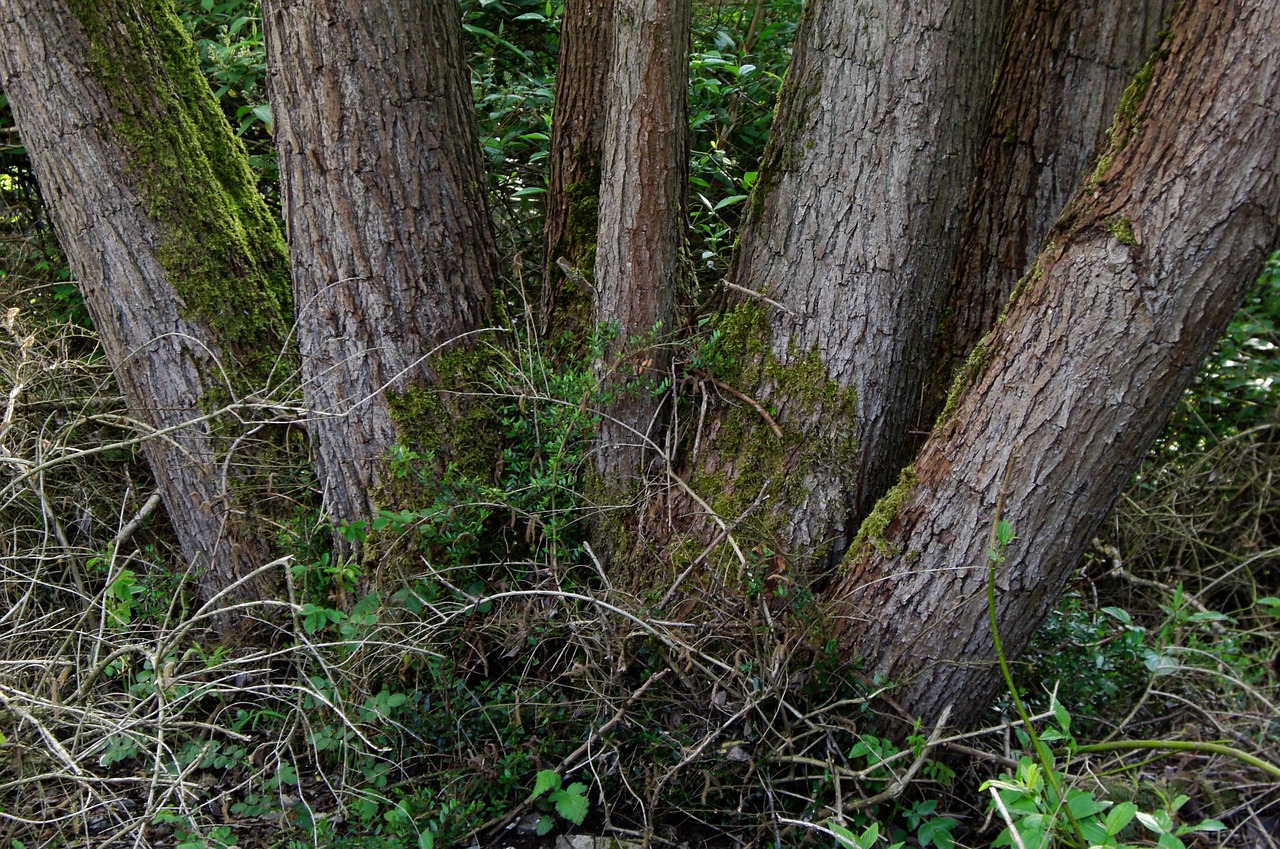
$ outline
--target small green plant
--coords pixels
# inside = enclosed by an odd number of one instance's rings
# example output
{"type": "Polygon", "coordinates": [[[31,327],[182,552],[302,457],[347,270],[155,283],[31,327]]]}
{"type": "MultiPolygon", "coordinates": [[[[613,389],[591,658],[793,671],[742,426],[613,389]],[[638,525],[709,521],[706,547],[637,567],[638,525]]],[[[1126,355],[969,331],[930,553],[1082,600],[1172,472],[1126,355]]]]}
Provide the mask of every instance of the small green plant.
{"type": "Polygon", "coordinates": [[[1185,796],[1174,797],[1167,808],[1149,813],[1141,811],[1132,801],[1117,803],[1096,797],[1090,791],[1068,786],[1064,793],[1054,788],[1066,786],[1066,777],[1058,772],[1047,774],[1038,763],[1024,756],[1013,775],[1006,774],[982,784],[982,789],[992,795],[991,806],[1007,825],[993,843],[993,847],[1014,846],[1036,849],[1060,845],[1106,849],[1130,849],[1143,844],[1129,826],[1135,820],[1151,835],[1154,845],[1167,849],[1186,849],[1181,837],[1193,832],[1222,830],[1226,826],[1215,820],[1205,820],[1195,825],[1177,824],[1173,816],[1189,799],[1185,796]]]}
{"type": "Polygon", "coordinates": [[[144,586],[138,583],[136,574],[130,569],[122,569],[108,587],[106,598],[106,610],[113,626],[122,627],[129,625],[133,620],[135,609],[135,599],[146,591],[144,586]]]}
{"type": "Polygon", "coordinates": [[[936,799],[916,801],[904,809],[901,815],[905,821],[910,832],[914,834],[921,847],[933,846],[937,849],[952,849],[955,841],[952,832],[958,824],[958,820],[948,816],[940,816],[936,814],[938,803],[936,799]]]}
{"type": "MultiPolygon", "coordinates": [[[[555,770],[542,770],[537,773],[531,799],[545,799],[546,804],[562,819],[575,825],[582,825],[589,810],[589,800],[587,796],[587,785],[580,782],[575,782],[563,787],[561,777],[555,770]]],[[[549,815],[545,815],[538,821],[537,832],[540,836],[548,834],[554,826],[554,821],[549,815]]]]}
{"type": "MultiPolygon", "coordinates": [[[[838,845],[842,849],[878,849],[881,840],[879,823],[873,822],[860,833],[856,833],[845,826],[831,819],[827,824],[826,830],[835,837],[838,845]]],[[[900,849],[905,845],[902,841],[889,845],[887,849],[900,849]]]]}

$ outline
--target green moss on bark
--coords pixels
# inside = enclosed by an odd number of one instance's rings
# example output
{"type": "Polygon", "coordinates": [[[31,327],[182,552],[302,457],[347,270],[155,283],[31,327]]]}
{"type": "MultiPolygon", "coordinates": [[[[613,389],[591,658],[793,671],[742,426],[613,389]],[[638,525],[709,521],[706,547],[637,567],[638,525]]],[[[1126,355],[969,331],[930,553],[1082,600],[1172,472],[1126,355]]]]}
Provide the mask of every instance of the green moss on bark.
{"type": "MultiPolygon", "coordinates": [[[[758,411],[746,403],[735,403],[721,414],[714,448],[720,460],[716,470],[698,472],[690,483],[722,518],[732,522],[751,506],[767,483],[767,504],[754,511],[734,533],[741,547],[784,553],[789,527],[797,510],[811,494],[812,481],[845,474],[857,464],[857,447],[854,434],[857,411],[857,393],[831,379],[817,351],[792,352],[785,363],[773,354],[768,318],[762,304],[752,301],[738,305],[718,318],[713,325],[721,333],[714,355],[723,362],[720,379],[742,392],[756,394],[756,400],[768,409],[782,432],[781,440],[758,411]]],[[[821,548],[803,554],[816,560],[828,553],[821,548]]]]}
{"type": "Polygon", "coordinates": [[[1134,137],[1140,133],[1145,117],[1139,110],[1149,91],[1154,78],[1156,66],[1167,54],[1162,36],[1160,45],[1141,67],[1123,93],[1112,123],[1107,132],[1105,146],[1088,181],[1090,186],[1096,187],[1101,183],[1119,155],[1134,137]]]}
{"type": "Polygon", "coordinates": [[[564,248],[570,254],[569,259],[588,281],[593,280],[599,219],[599,196],[601,176],[600,166],[596,164],[587,169],[585,176],[565,189],[567,208],[565,235],[559,248],[564,248]]]}
{"type": "Polygon", "coordinates": [[[870,513],[864,520],[845,558],[846,565],[870,553],[871,546],[883,556],[893,556],[899,553],[898,547],[888,540],[887,535],[890,526],[896,518],[901,507],[909,500],[918,480],[914,465],[904,468],[900,474],[899,480],[877,503],[870,513]]]}
{"type": "Polygon", "coordinates": [[[287,252],[281,233],[259,194],[243,147],[230,128],[198,66],[195,48],[169,3],[156,0],[119,1],[69,0],[69,7],[91,41],[87,64],[119,117],[112,128],[124,145],[129,170],[136,176],[145,211],[154,220],[161,237],[155,253],[181,303],[184,318],[207,328],[235,367],[226,369],[237,389],[259,389],[280,355],[290,322],[291,296],[287,252]]]}
{"type": "Polygon", "coordinates": [[[389,411],[397,429],[398,443],[406,449],[435,460],[441,469],[450,465],[458,475],[475,480],[492,481],[500,453],[501,437],[497,398],[484,387],[498,356],[492,348],[480,345],[472,347],[459,347],[432,358],[429,366],[436,376],[436,385],[417,384],[403,391],[387,393],[389,411]]]}
{"type": "Polygon", "coordinates": [[[934,428],[937,434],[954,413],[964,392],[969,388],[990,361],[991,351],[985,338],[975,346],[964,364],[956,374],[949,389],[943,409],[939,415],[934,428]]]}
{"type": "Polygon", "coordinates": [[[1133,221],[1126,217],[1118,217],[1104,221],[1104,227],[1120,244],[1131,247],[1136,247],[1138,243],[1133,227],[1133,221]]]}

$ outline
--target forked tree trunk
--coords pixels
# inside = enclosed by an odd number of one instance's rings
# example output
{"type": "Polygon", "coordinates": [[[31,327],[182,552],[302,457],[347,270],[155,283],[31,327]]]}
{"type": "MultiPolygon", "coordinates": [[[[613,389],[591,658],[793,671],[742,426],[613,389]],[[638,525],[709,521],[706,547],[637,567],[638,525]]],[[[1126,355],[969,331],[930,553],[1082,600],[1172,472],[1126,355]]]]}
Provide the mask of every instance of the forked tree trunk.
{"type": "MultiPolygon", "coordinates": [[[[548,186],[545,225],[545,283],[552,292],[563,275],[558,263],[562,259],[584,276],[593,274],[599,201],[601,152],[604,140],[606,87],[613,38],[612,19],[613,0],[566,0],[562,20],[560,52],[556,70],[553,123],[548,163],[548,186]]],[[[548,297],[543,308],[549,312],[555,308],[558,298],[548,297]]]]}
{"type": "Polygon", "coordinates": [[[652,390],[668,374],[670,359],[668,343],[673,331],[675,293],[682,264],[687,223],[686,197],[688,176],[687,101],[691,0],[619,0],[615,9],[612,60],[607,96],[595,273],[595,320],[612,335],[604,347],[604,360],[598,364],[603,386],[613,395],[600,424],[597,468],[608,492],[622,492],[628,480],[640,472],[645,451],[662,438],[661,395],[652,390]]]}
{"type": "Polygon", "coordinates": [[[915,444],[909,434],[944,290],[957,251],[958,221],[969,196],[1003,30],[1003,2],[959,3],[943,0],[906,4],[893,0],[859,3],[816,0],[802,17],[758,184],[753,191],[731,276],[732,285],[754,293],[718,322],[721,336],[706,357],[704,390],[730,405],[719,413],[686,416],[697,422],[699,455],[690,459],[690,483],[729,524],[757,505],[740,532],[751,545],[795,558],[814,555],[827,564],[847,547],[856,520],[887,487],[915,444]],[[733,393],[753,397],[754,406],[733,393]]]}
{"type": "Polygon", "coordinates": [[[372,514],[382,464],[404,427],[428,430],[445,426],[438,416],[424,415],[437,401],[419,393],[439,386],[437,353],[469,342],[463,336],[482,327],[490,312],[490,290],[498,275],[497,252],[486,205],[484,176],[462,40],[459,8],[454,0],[269,0],[263,5],[270,89],[293,271],[298,337],[318,473],[328,514],[336,520],[359,520],[372,514]]]}
{"type": "Polygon", "coordinates": [[[1026,272],[1061,211],[1077,190],[1080,179],[1091,165],[1125,88],[1152,52],[1175,4],[1174,0],[1068,0],[1028,0],[1013,9],[974,186],[961,234],[960,249],[942,325],[934,348],[931,387],[916,426],[926,430],[941,409],[954,370],[993,325],[1017,282],[1026,272]]]}
{"type": "Polygon", "coordinates": [[[949,704],[958,722],[972,721],[998,686],[985,593],[993,523],[1003,517],[1017,534],[995,576],[1000,638],[1008,655],[1017,656],[1051,607],[1095,530],[1244,296],[1280,234],[1280,6],[1268,0],[1205,0],[1184,3],[1175,21],[1167,58],[1154,65],[1154,81],[1146,95],[1133,91],[1134,111],[1121,110],[1101,160],[1055,229],[1001,323],[981,343],[969,384],[929,440],[894,498],[881,503],[882,530],[851,555],[829,601],[841,622],[841,649],[848,658],[862,658],[866,670],[901,684],[894,696],[911,715],[936,716],[949,704]]]}
{"type": "MultiPolygon", "coordinates": [[[[3,0],[1,4],[0,83],[8,96],[56,228],[102,344],[134,417],[160,432],[143,446],[186,559],[193,565],[201,597],[206,601],[271,559],[270,531],[252,511],[267,494],[256,489],[252,470],[268,467],[269,450],[231,415],[203,417],[250,394],[270,395],[293,366],[279,362],[289,326],[288,268],[280,235],[261,199],[244,155],[197,65],[189,37],[168,3],[157,0],[3,0]]],[[[226,597],[238,601],[256,598],[267,584],[241,584],[226,597]]]]}

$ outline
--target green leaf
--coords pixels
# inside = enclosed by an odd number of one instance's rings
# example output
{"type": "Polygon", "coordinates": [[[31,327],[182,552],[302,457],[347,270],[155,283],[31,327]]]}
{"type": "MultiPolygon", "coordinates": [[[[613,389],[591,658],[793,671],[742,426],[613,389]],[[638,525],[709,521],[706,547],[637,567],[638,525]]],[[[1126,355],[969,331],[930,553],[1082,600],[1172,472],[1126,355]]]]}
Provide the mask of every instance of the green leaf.
{"type": "Polygon", "coordinates": [[[716,203],[712,211],[715,212],[727,207],[740,203],[747,198],[747,195],[742,195],[740,194],[727,197],[716,203]]]}
{"type": "Polygon", "coordinates": [[[1065,732],[1070,732],[1071,717],[1069,713],[1063,705],[1055,700],[1053,707],[1054,714],[1060,728],[1065,732]]]}
{"type": "Polygon", "coordinates": [[[554,827],[554,819],[549,816],[541,816],[538,820],[535,829],[537,835],[541,837],[550,833],[554,827]]]}
{"type": "Polygon", "coordinates": [[[1258,599],[1256,603],[1257,607],[1262,608],[1264,613],[1273,617],[1280,618],[1280,598],[1269,596],[1258,599]]]}
{"type": "Polygon", "coordinates": [[[1138,810],[1136,805],[1131,802],[1125,802],[1116,805],[1109,811],[1104,823],[1107,835],[1116,835],[1132,821],[1138,810]]]}
{"type": "Polygon", "coordinates": [[[562,780],[558,773],[553,770],[543,770],[538,772],[535,778],[535,785],[532,793],[531,798],[536,798],[549,791],[559,790],[561,786],[562,780]]]}
{"type": "Polygon", "coordinates": [[[1081,832],[1088,843],[1090,847],[1094,847],[1104,845],[1107,841],[1113,839],[1107,833],[1104,825],[1095,818],[1086,819],[1079,822],[1081,832]]]}
{"type": "Polygon", "coordinates": [[[563,790],[552,793],[557,814],[563,818],[577,825],[581,825],[585,819],[589,806],[589,801],[585,794],[587,787],[581,783],[573,783],[563,790]]]}
{"type": "Polygon", "coordinates": [[[1158,677],[1174,674],[1179,668],[1178,660],[1166,654],[1154,651],[1147,651],[1144,658],[1144,664],[1153,675],[1158,677]]]}
{"type": "Polygon", "coordinates": [[[1127,625],[1131,624],[1132,619],[1129,613],[1122,608],[1111,606],[1100,608],[1100,611],[1116,620],[1122,624],[1127,625]]]}
{"type": "Polygon", "coordinates": [[[1188,832],[1202,831],[1213,832],[1226,830],[1227,826],[1220,821],[1213,819],[1205,819],[1198,824],[1187,829],[1188,832]]]}
{"type": "Polygon", "coordinates": [[[1096,800],[1088,791],[1072,790],[1067,793],[1067,807],[1077,819],[1083,819],[1106,810],[1111,806],[1111,802],[1096,800]]]}
{"type": "Polygon", "coordinates": [[[430,831],[424,831],[419,834],[418,843],[418,849],[433,849],[434,845],[434,833],[430,831]]]}
{"type": "MultiPolygon", "coordinates": [[[[828,820],[827,827],[845,849],[860,849],[858,841],[853,832],[844,826],[833,820],[828,820]]],[[[871,828],[877,828],[876,824],[873,823],[871,828]]]]}

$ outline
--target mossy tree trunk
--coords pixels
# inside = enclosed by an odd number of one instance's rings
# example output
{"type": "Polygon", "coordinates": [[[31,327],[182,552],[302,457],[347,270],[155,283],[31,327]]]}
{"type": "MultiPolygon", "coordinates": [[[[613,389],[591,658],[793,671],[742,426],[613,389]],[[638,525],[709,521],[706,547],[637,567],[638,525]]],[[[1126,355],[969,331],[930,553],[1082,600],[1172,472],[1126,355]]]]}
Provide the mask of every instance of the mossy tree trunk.
{"type": "Polygon", "coordinates": [[[755,292],[719,320],[715,382],[704,380],[702,389],[728,405],[696,417],[698,451],[688,453],[689,483],[731,524],[752,504],[758,505],[742,531],[751,544],[792,559],[813,558],[829,565],[846,547],[857,520],[887,487],[918,441],[908,434],[927,367],[929,347],[958,244],[960,218],[969,196],[1003,31],[1004,3],[939,0],[908,4],[886,0],[858,4],[818,0],[804,10],[767,148],[729,277],[738,291],[755,292]]]}
{"type": "Polygon", "coordinates": [[[863,659],[866,670],[902,684],[894,695],[907,712],[932,718],[950,704],[958,721],[973,720],[998,686],[985,594],[994,522],[1004,518],[1016,534],[996,569],[995,589],[1000,635],[1006,652],[1016,657],[1049,610],[1091,537],[1239,304],[1280,234],[1280,6],[1269,0],[1203,0],[1182,3],[1163,57],[1144,73],[1152,85],[1119,112],[1107,149],[1050,235],[1051,241],[996,328],[984,339],[952,413],[938,424],[885,516],[881,533],[850,554],[829,602],[839,621],[842,652],[863,659]]]}
{"type": "Polygon", "coordinates": [[[603,361],[597,364],[603,387],[613,396],[606,406],[599,431],[597,469],[608,492],[622,493],[641,470],[646,450],[662,442],[662,395],[652,390],[669,374],[670,350],[666,343],[672,337],[676,289],[682,266],[687,225],[688,137],[687,101],[691,0],[619,0],[614,11],[612,59],[607,90],[595,272],[595,321],[612,335],[605,345],[603,361]]]}
{"type": "MultiPolygon", "coordinates": [[[[273,449],[232,415],[208,415],[233,402],[272,396],[293,367],[285,346],[290,308],[287,261],[282,239],[257,190],[246,159],[200,71],[188,34],[164,0],[3,0],[0,11],[5,36],[0,48],[0,75],[60,239],[103,346],[135,419],[159,432],[143,446],[183,552],[192,565],[201,597],[207,601],[271,559],[270,529],[253,513],[267,494],[256,489],[253,472],[268,466],[273,449]]],[[[240,583],[227,597],[231,602],[257,598],[269,584],[240,583]]],[[[237,415],[252,419],[255,412],[242,408],[237,415]]]]}
{"type": "Polygon", "coordinates": [[[471,344],[466,335],[482,327],[491,310],[491,289],[498,276],[498,258],[485,196],[485,180],[462,41],[459,6],[451,0],[390,0],[373,4],[349,0],[270,0],[263,4],[270,90],[293,272],[299,346],[317,470],[328,514],[335,520],[360,520],[372,514],[383,461],[405,429],[443,427],[434,393],[440,382],[434,356],[451,346],[471,344]]]}
{"type": "Polygon", "coordinates": [[[1027,273],[1046,236],[1092,163],[1126,87],[1156,47],[1175,0],[1103,2],[1096,0],[1035,0],[1014,6],[975,179],[942,325],[935,343],[929,390],[915,425],[927,430],[942,407],[953,373],[985,333],[990,330],[1018,280],[1027,273]]]}

